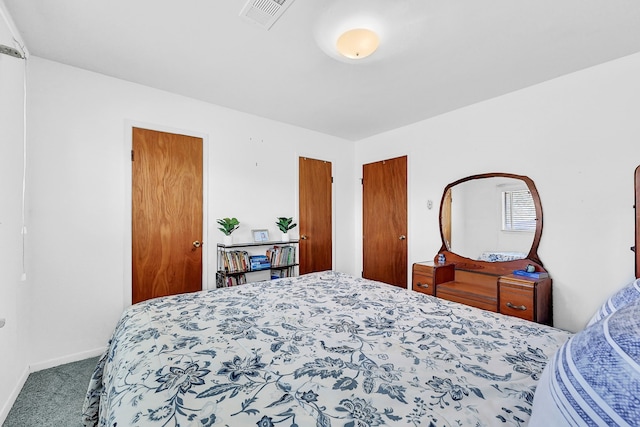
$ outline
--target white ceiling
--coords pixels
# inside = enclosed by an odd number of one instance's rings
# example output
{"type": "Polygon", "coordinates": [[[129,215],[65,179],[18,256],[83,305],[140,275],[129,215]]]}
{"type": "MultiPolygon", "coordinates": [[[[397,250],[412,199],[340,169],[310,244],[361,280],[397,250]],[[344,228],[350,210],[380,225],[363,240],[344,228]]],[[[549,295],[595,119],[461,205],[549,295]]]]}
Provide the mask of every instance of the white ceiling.
{"type": "Polygon", "coordinates": [[[31,54],[70,65],[351,140],[358,140],[556,77],[640,51],[640,0],[296,0],[269,31],[239,15],[245,0],[3,0],[31,54]],[[382,46],[370,57],[356,62],[338,59],[331,49],[336,31],[351,21],[358,26],[356,12],[378,24],[382,46]]]}

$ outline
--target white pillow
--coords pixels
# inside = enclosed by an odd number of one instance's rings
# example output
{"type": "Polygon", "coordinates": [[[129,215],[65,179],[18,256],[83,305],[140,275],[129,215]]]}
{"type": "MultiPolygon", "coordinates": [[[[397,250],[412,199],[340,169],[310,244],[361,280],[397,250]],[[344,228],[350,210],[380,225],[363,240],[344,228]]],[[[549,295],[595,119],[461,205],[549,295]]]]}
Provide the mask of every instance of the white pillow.
{"type": "Polygon", "coordinates": [[[535,392],[530,427],[571,426],[627,426],[638,425],[640,419],[640,299],[636,299],[598,322],[573,336],[561,346],[544,370],[535,392]]]}
{"type": "Polygon", "coordinates": [[[594,315],[588,323],[586,327],[590,326],[630,303],[640,299],[640,278],[639,278],[624,287],[618,291],[607,300],[594,315]]]}

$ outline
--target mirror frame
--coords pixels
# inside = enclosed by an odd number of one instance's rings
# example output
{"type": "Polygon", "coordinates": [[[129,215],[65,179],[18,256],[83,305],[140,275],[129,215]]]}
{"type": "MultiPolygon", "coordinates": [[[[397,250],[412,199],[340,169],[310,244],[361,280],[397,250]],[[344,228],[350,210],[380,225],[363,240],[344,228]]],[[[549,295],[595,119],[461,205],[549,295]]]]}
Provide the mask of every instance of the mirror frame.
{"type": "Polygon", "coordinates": [[[436,263],[440,254],[444,255],[446,264],[455,264],[456,268],[466,270],[471,270],[501,275],[510,274],[515,270],[520,269],[525,269],[528,264],[534,264],[536,271],[545,272],[546,271],[537,253],[542,233],[543,223],[543,218],[542,207],[539,195],[534,183],[530,178],[526,176],[507,173],[486,173],[466,177],[453,182],[449,184],[445,187],[440,205],[439,218],[439,222],[440,234],[442,245],[438,253],[433,259],[436,263]],[[443,209],[448,192],[452,187],[465,182],[478,179],[492,178],[493,177],[501,177],[518,179],[525,182],[532,196],[536,212],[536,228],[534,235],[532,244],[526,258],[518,260],[489,262],[485,261],[476,260],[464,257],[451,251],[446,242],[443,229],[443,209]]]}

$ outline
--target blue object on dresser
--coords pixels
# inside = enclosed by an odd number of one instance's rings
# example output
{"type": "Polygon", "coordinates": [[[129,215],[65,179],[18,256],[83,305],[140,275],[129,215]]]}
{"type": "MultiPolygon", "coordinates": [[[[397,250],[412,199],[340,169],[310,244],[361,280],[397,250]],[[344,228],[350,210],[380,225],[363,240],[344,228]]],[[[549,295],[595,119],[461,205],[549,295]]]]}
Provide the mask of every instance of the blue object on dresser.
{"type": "Polygon", "coordinates": [[[515,275],[531,278],[536,279],[549,277],[548,273],[544,272],[530,272],[523,270],[514,270],[513,273],[515,275]]]}

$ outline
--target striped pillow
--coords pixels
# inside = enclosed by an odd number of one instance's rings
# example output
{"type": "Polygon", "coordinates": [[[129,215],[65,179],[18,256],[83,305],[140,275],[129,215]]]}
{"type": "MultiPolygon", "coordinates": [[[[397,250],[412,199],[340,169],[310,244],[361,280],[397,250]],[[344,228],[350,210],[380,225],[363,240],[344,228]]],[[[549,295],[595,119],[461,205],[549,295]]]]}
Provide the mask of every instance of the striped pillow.
{"type": "Polygon", "coordinates": [[[587,325],[587,327],[592,325],[628,304],[639,299],[640,299],[640,278],[627,285],[617,292],[606,301],[591,319],[587,325]]]}
{"type": "Polygon", "coordinates": [[[640,299],[619,309],[601,321],[576,334],[563,344],[544,369],[534,397],[533,410],[529,426],[534,427],[542,426],[546,427],[559,425],[582,426],[628,426],[637,425],[640,420],[640,330],[640,299]]]}

